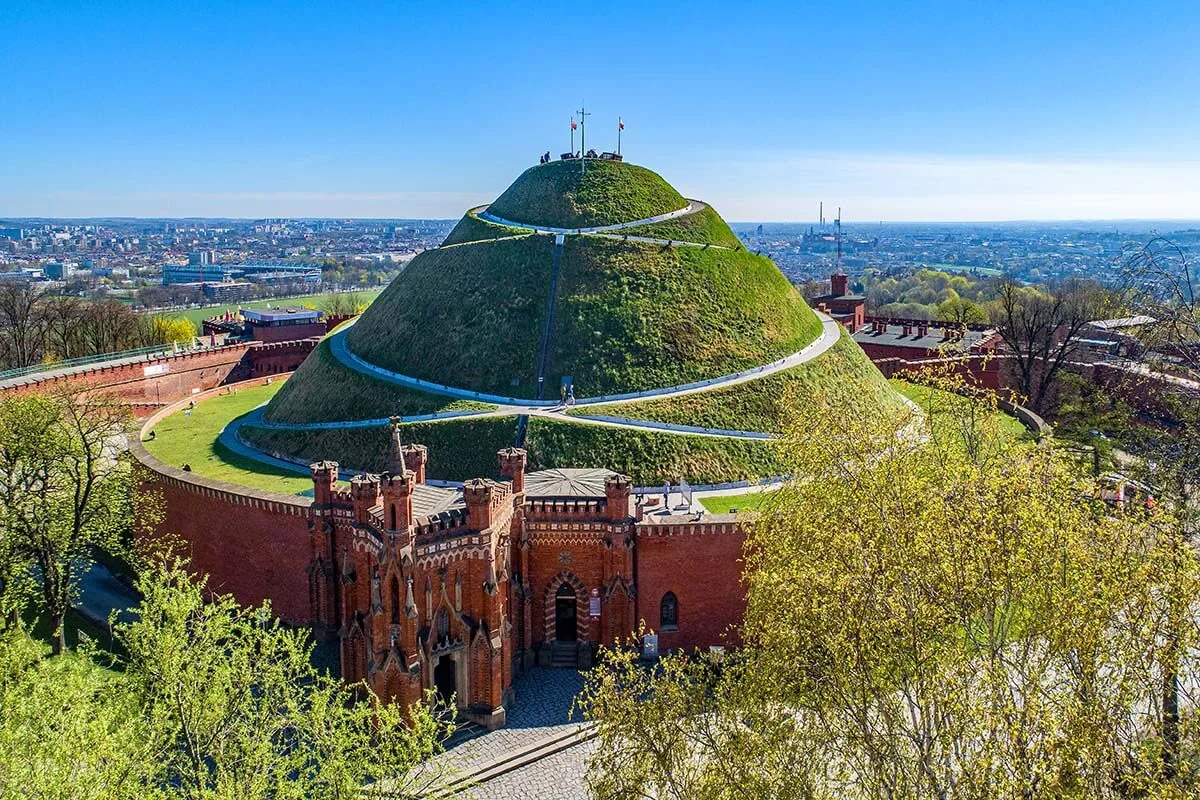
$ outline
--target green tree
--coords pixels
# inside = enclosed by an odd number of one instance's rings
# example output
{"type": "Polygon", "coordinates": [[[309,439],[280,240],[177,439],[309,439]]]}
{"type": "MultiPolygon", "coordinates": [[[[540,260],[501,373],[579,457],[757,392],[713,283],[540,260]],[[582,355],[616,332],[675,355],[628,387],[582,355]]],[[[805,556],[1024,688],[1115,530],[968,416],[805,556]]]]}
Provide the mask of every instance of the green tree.
{"type": "MultiPolygon", "coordinates": [[[[74,395],[67,391],[51,395],[7,396],[0,400],[0,536],[13,564],[33,564],[33,573],[7,575],[14,593],[26,577],[36,585],[36,603],[50,618],[55,635],[53,646],[57,654],[66,648],[63,620],[77,593],[79,577],[93,557],[93,547],[117,553],[123,549],[122,536],[130,521],[130,468],[122,452],[129,412],[113,398],[100,394],[74,395]]],[[[6,600],[15,601],[12,592],[6,600]]]]}
{"type": "MultiPolygon", "coordinates": [[[[1097,486],[1054,447],[1017,443],[1000,435],[988,397],[962,397],[906,419],[878,420],[818,400],[803,407],[785,446],[795,480],[780,490],[760,516],[746,522],[748,599],[741,652],[711,680],[678,656],[668,656],[649,677],[619,659],[589,676],[585,707],[601,728],[601,755],[589,765],[590,785],[613,796],[753,797],[747,786],[773,786],[790,770],[792,796],[831,798],[1031,798],[1167,796],[1167,782],[1156,758],[1161,718],[1164,650],[1174,651],[1179,673],[1192,680],[1198,588],[1196,560],[1179,549],[1169,510],[1116,509],[1098,499],[1097,486]],[[651,756],[604,757],[624,741],[651,756]],[[673,743],[672,758],[653,757],[655,742],[673,743]],[[785,762],[786,746],[789,740],[801,758],[785,762]],[[746,744],[762,736],[765,756],[746,744]]],[[[1181,752],[1195,753],[1195,723],[1181,721],[1181,752]]]]}

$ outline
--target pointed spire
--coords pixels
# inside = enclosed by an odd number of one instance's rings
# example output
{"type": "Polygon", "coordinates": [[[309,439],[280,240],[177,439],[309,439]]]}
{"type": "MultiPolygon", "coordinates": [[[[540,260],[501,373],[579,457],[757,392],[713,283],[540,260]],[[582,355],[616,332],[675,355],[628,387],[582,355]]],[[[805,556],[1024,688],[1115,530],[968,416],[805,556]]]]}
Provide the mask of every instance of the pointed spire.
{"type": "Polygon", "coordinates": [[[386,468],[387,471],[394,475],[403,475],[405,471],[405,465],[399,429],[401,418],[396,416],[392,416],[389,421],[392,427],[391,434],[391,440],[386,468]]]}
{"type": "Polygon", "coordinates": [[[413,591],[413,581],[411,575],[406,582],[406,590],[405,615],[409,618],[415,619],[418,615],[418,610],[416,606],[413,591]]]}

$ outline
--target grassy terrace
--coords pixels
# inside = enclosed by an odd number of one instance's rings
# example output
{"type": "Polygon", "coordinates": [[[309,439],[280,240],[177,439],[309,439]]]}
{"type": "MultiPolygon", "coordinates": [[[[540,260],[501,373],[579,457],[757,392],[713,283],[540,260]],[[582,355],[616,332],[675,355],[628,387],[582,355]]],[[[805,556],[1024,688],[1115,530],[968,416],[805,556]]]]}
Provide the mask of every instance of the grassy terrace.
{"type": "Polygon", "coordinates": [[[180,469],[186,463],[196,475],[249,487],[293,494],[313,489],[311,480],[299,474],[273,468],[232,453],[218,443],[217,437],[227,423],[270,399],[280,387],[280,380],[274,380],[272,384],[243,388],[233,394],[213,396],[200,402],[190,415],[181,410],[161,420],[153,429],[154,437],[143,442],[152,455],[167,464],[180,469]]]}
{"type": "MultiPolygon", "coordinates": [[[[417,255],[348,333],[348,345],[358,356],[378,366],[423,379],[508,395],[532,397],[535,390],[536,358],[541,339],[554,245],[551,237],[535,236],[464,247],[434,250],[417,255]]],[[[305,375],[303,395],[307,395],[316,378],[305,375]]]]}
{"type": "Polygon", "coordinates": [[[620,234],[717,245],[736,248],[743,245],[715,210],[706,205],[701,211],[664,221],[620,230],[620,234]]]}
{"type": "MultiPolygon", "coordinates": [[[[933,420],[933,429],[936,436],[938,429],[938,423],[941,413],[949,410],[954,404],[963,402],[963,398],[947,391],[893,378],[890,383],[900,392],[928,414],[933,420]]],[[[1018,418],[998,410],[993,416],[993,420],[1002,434],[1016,440],[1026,439],[1033,440],[1031,435],[1018,418]]]]}
{"type": "Polygon", "coordinates": [[[615,224],[654,216],[683,208],[688,203],[679,193],[657,174],[642,167],[626,163],[587,160],[586,174],[581,174],[580,161],[557,161],[529,168],[491,205],[489,211],[498,217],[520,223],[568,228],[615,224]]]}
{"type": "Polygon", "coordinates": [[[716,495],[700,498],[700,502],[707,511],[714,514],[723,513],[754,511],[761,510],[769,504],[775,495],[775,490],[767,490],[740,494],[716,495]]]}
{"type": "MultiPolygon", "coordinates": [[[[454,420],[438,422],[404,424],[399,427],[402,442],[425,444],[429,449],[428,475],[433,479],[461,480],[497,475],[496,451],[514,444],[517,420],[514,416],[475,420],[454,420]]],[[[352,470],[381,471],[387,463],[390,433],[388,426],[320,431],[287,431],[247,427],[241,430],[244,440],[263,449],[285,452],[312,460],[331,459],[352,470]]]]}
{"type": "Polygon", "coordinates": [[[459,222],[443,242],[442,246],[471,242],[492,240],[504,237],[527,235],[533,235],[531,231],[493,223],[468,213],[459,222]]]}
{"type": "Polygon", "coordinates": [[[410,390],[375,380],[340,363],[330,351],[328,341],[324,340],[279,391],[265,414],[267,421],[300,423],[367,419],[391,416],[410,416],[445,411],[488,410],[496,407],[489,404],[443,397],[410,390]]]}
{"type": "Polygon", "coordinates": [[[677,248],[580,236],[565,243],[546,379],[555,385],[560,375],[572,375],[578,397],[642,390],[710,378],[761,365],[801,349],[820,334],[820,323],[796,290],[769,259],[742,252],[677,248]]]}
{"type": "Polygon", "coordinates": [[[683,435],[553,421],[534,417],[529,420],[526,443],[531,470],[552,467],[606,467],[630,476],[635,485],[661,485],[666,479],[676,483],[681,475],[694,484],[706,484],[779,474],[783,469],[775,446],[769,442],[683,435]]]}
{"type": "Polygon", "coordinates": [[[678,424],[773,433],[786,429],[791,409],[822,392],[830,402],[854,403],[861,408],[875,409],[882,414],[893,413],[904,407],[895,391],[848,335],[844,334],[834,347],[814,360],[791,369],[731,387],[666,399],[578,408],[567,413],[574,415],[607,415],[678,424]]]}

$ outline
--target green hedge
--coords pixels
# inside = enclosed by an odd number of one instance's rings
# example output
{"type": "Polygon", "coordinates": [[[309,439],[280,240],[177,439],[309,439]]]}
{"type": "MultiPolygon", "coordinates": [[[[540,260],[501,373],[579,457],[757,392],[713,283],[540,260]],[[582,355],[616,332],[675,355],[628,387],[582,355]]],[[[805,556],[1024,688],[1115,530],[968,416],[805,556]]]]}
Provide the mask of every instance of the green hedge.
{"type": "MultiPolygon", "coordinates": [[[[485,419],[404,424],[400,426],[402,442],[427,445],[429,452],[428,477],[446,480],[466,480],[471,478],[497,475],[497,451],[514,444],[516,429],[516,417],[495,417],[485,419]]],[[[279,452],[309,460],[333,460],[350,469],[365,471],[380,471],[386,466],[390,448],[390,426],[316,431],[285,431],[245,426],[241,429],[242,438],[262,450],[279,452]]]]}
{"type": "Polygon", "coordinates": [[[669,423],[737,430],[777,433],[786,430],[792,408],[820,394],[833,403],[852,403],[861,408],[871,408],[882,414],[898,411],[904,407],[901,398],[848,334],[843,333],[841,339],[829,350],[817,358],[794,368],[734,386],[666,399],[578,408],[569,411],[570,415],[608,415],[669,423]]]}
{"type": "Polygon", "coordinates": [[[626,163],[589,160],[584,174],[579,161],[557,161],[529,168],[488,208],[489,212],[501,218],[525,224],[568,228],[597,226],[633,221],[680,209],[687,205],[687,201],[659,175],[642,167],[626,163]]]}
{"type": "Polygon", "coordinates": [[[269,404],[264,416],[267,421],[301,423],[356,420],[393,416],[417,415],[445,411],[493,409],[495,405],[461,400],[414,391],[373,379],[344,365],[335,358],[326,340],[321,342],[283,386],[269,404]]]}
{"type": "Polygon", "coordinates": [[[770,442],[672,434],[548,420],[532,416],[528,425],[526,447],[529,452],[529,469],[581,467],[603,467],[629,475],[636,485],[658,485],[668,480],[676,482],[681,476],[693,484],[709,484],[775,475],[786,471],[775,444],[770,442]]]}

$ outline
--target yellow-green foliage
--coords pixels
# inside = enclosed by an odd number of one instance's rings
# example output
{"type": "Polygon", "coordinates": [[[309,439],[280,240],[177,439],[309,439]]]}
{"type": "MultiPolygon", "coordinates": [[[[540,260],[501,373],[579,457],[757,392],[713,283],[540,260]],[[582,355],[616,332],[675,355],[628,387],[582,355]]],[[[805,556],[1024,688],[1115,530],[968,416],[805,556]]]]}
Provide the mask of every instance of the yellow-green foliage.
{"type": "Polygon", "coordinates": [[[564,228],[588,227],[633,221],[681,209],[687,205],[687,201],[656,173],[634,164],[588,160],[585,173],[581,173],[580,161],[558,162],[528,168],[487,210],[498,217],[519,223],[564,228]]]}
{"type": "Polygon", "coordinates": [[[575,415],[602,415],[725,429],[775,433],[784,430],[800,404],[806,403],[816,393],[883,414],[894,413],[904,407],[901,399],[853,340],[844,333],[839,341],[821,356],[794,368],[730,387],[670,398],[629,403],[579,407],[568,413],[575,415]]]}

